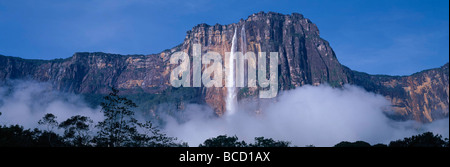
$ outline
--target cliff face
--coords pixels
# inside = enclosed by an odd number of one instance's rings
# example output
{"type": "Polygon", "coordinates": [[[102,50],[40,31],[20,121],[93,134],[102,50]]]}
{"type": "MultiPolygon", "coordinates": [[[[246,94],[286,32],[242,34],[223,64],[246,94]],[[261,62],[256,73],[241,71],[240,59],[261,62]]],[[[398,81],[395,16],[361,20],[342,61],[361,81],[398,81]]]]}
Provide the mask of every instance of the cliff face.
{"type": "Polygon", "coordinates": [[[108,93],[113,85],[114,86],[129,92],[134,88],[138,87],[148,93],[154,93],[166,89],[168,85],[163,77],[164,65],[161,58],[156,56],[132,55],[126,55],[128,56],[100,53],[75,53],[72,57],[65,59],[45,61],[41,60],[28,60],[11,57],[0,56],[0,80],[13,79],[23,79],[23,78],[52,83],[56,89],[67,92],[82,93],[97,93],[101,94],[108,93]]]}
{"type": "MultiPolygon", "coordinates": [[[[162,94],[168,96],[177,96],[169,82],[170,71],[177,66],[169,64],[170,54],[181,50],[192,56],[192,50],[193,44],[201,44],[201,50],[203,54],[209,51],[215,51],[223,56],[231,50],[232,40],[235,31],[238,38],[236,45],[237,51],[252,52],[279,52],[278,66],[279,74],[278,81],[280,90],[292,89],[306,84],[315,85],[326,83],[335,87],[339,87],[345,84],[353,84],[361,86],[367,90],[381,94],[391,101],[398,118],[405,119],[413,119],[424,122],[430,122],[437,118],[448,117],[449,90],[448,83],[448,64],[440,68],[424,71],[407,77],[371,75],[351,70],[339,63],[328,42],[320,38],[317,26],[300,14],[285,15],[276,13],[258,13],[250,16],[245,20],[241,20],[237,23],[226,25],[215,25],[199,24],[188,32],[183,43],[171,49],[152,55],[119,55],[100,53],[76,53],[71,57],[66,59],[45,61],[41,60],[28,60],[11,57],[0,56],[0,80],[28,78],[40,81],[46,81],[54,84],[56,89],[63,91],[86,94],[104,94],[108,92],[110,87],[116,87],[126,94],[142,93],[147,94],[162,94]]],[[[221,116],[225,110],[225,102],[226,88],[202,88],[187,88],[195,90],[188,93],[190,98],[195,98],[197,102],[209,104],[221,116]]],[[[238,94],[240,99],[254,99],[258,93],[258,88],[242,88],[238,94]]],[[[177,106],[183,106],[179,100],[177,106]]]]}
{"type": "MultiPolygon", "coordinates": [[[[267,52],[268,59],[268,52],[279,52],[279,79],[278,77],[279,90],[286,90],[307,84],[318,85],[322,83],[328,83],[334,86],[340,86],[348,82],[348,78],[343,68],[338,61],[328,42],[320,38],[317,26],[300,14],[284,15],[276,13],[258,13],[250,16],[245,20],[241,20],[237,23],[228,25],[218,25],[210,26],[205,24],[201,24],[188,31],[186,38],[180,49],[192,56],[192,48],[193,44],[201,44],[203,54],[207,51],[214,51],[220,53],[223,57],[226,52],[230,52],[232,43],[232,39],[235,31],[238,39],[236,44],[237,51],[246,52],[267,52]]],[[[223,114],[225,104],[224,95],[226,92],[226,88],[203,88],[205,101],[214,108],[216,108],[219,115],[223,114]]],[[[259,91],[254,88],[241,89],[239,98],[254,97],[259,91]]]]}
{"type": "Polygon", "coordinates": [[[375,75],[369,75],[365,73],[354,71],[349,72],[350,83],[364,87],[366,90],[384,95],[387,99],[391,101],[393,110],[395,111],[397,118],[408,120],[411,119],[423,122],[431,122],[436,119],[448,117],[449,107],[449,65],[448,63],[441,67],[420,72],[419,72],[409,76],[397,76],[375,75]]]}

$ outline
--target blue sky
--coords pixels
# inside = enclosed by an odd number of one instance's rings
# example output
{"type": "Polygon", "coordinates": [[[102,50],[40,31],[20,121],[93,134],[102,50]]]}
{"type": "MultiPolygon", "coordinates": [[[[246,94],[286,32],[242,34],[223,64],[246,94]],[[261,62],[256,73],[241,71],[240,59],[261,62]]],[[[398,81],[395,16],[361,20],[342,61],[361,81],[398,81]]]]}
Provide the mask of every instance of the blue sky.
{"type": "Polygon", "coordinates": [[[373,74],[408,75],[425,69],[438,67],[449,61],[449,1],[445,0],[370,0],[343,0],[285,1],[281,0],[273,1],[262,0],[256,1],[246,1],[238,0],[222,1],[196,0],[192,1],[174,0],[154,0],[150,1],[138,0],[75,0],[71,1],[51,0],[0,0],[0,54],[31,59],[49,59],[70,57],[73,53],[85,51],[91,52],[96,51],[124,54],[150,54],[174,47],[184,40],[186,31],[199,23],[216,24],[230,24],[259,11],[272,11],[287,14],[295,12],[301,13],[318,25],[322,38],[329,41],[341,63],[353,69],[373,74]]]}

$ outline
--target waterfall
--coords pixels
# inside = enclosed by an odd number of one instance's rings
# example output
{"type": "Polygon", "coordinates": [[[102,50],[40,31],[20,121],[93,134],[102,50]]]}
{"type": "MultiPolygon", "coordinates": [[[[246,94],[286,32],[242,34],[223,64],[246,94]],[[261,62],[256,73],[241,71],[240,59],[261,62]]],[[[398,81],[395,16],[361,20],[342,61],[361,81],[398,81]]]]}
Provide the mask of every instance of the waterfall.
{"type": "Polygon", "coordinates": [[[244,24],[241,30],[241,35],[240,33],[241,37],[241,51],[244,55],[245,54],[247,49],[246,36],[245,30],[245,26],[244,24]]]}
{"type": "Polygon", "coordinates": [[[237,39],[236,38],[236,28],[232,39],[232,43],[230,53],[230,57],[228,60],[228,66],[229,64],[227,80],[230,82],[227,86],[226,109],[226,114],[230,115],[235,113],[237,101],[236,91],[235,82],[235,70],[234,63],[236,48],[237,39]]]}
{"type": "MultiPolygon", "coordinates": [[[[247,51],[246,35],[245,30],[245,25],[243,25],[241,29],[241,33],[240,35],[241,39],[240,43],[241,45],[241,51],[244,56],[247,51]]],[[[244,79],[244,85],[247,85],[248,84],[247,79],[248,78],[247,73],[248,75],[247,70],[248,68],[244,62],[244,67],[243,72],[240,77],[242,77],[243,74],[244,76],[243,75],[244,79]]],[[[241,64],[236,63],[239,65],[241,64]]],[[[242,63],[243,63],[243,62],[239,62],[242,63]]]]}
{"type": "MultiPolygon", "coordinates": [[[[235,77],[236,79],[235,69],[236,69],[234,61],[235,60],[237,55],[235,54],[237,50],[237,39],[236,35],[237,33],[237,29],[235,29],[234,34],[232,39],[232,43],[230,53],[230,57],[228,60],[228,64],[229,64],[227,80],[231,82],[230,83],[227,88],[226,107],[226,114],[231,115],[235,113],[237,109],[237,91],[235,77]]],[[[245,27],[243,26],[241,30],[240,36],[241,42],[241,51],[245,54],[247,48],[246,47],[246,42],[245,27]]],[[[237,59],[235,63],[238,63],[237,59]]]]}

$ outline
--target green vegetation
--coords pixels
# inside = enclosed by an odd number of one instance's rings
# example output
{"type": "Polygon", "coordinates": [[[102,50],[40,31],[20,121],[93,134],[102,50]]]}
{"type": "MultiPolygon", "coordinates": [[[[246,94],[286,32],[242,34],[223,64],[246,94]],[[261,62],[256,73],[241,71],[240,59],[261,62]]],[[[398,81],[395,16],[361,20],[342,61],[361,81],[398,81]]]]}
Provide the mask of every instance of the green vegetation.
{"type": "Polygon", "coordinates": [[[363,141],[350,142],[344,141],[339,143],[334,146],[337,147],[449,147],[449,139],[447,138],[443,139],[441,135],[435,135],[431,132],[425,132],[425,133],[406,138],[400,140],[392,141],[388,145],[382,144],[376,144],[372,146],[368,143],[363,141]]]}
{"type": "Polygon", "coordinates": [[[246,141],[238,141],[238,137],[237,136],[229,137],[225,135],[220,135],[214,138],[207,139],[204,143],[199,145],[199,147],[245,147],[248,145],[244,142],[246,141]]]}
{"type": "MultiPolygon", "coordinates": [[[[130,94],[122,95],[126,98],[131,100],[140,107],[132,109],[136,112],[146,113],[151,110],[156,111],[158,107],[162,104],[172,104],[170,105],[178,104],[183,102],[188,103],[198,103],[201,91],[200,89],[196,88],[188,88],[182,87],[178,88],[170,87],[159,93],[145,93],[145,92],[130,94]]],[[[89,103],[89,106],[94,108],[101,104],[105,95],[97,94],[83,94],[84,100],[89,103]]],[[[164,111],[166,114],[169,113],[169,115],[173,112],[169,111],[164,111]]]]}
{"type": "Polygon", "coordinates": [[[368,143],[363,141],[350,142],[346,141],[343,141],[339,143],[334,146],[335,147],[370,147],[372,146],[368,143]]]}
{"type": "Polygon", "coordinates": [[[48,112],[42,119],[38,121],[39,125],[44,127],[46,130],[42,131],[37,128],[33,130],[28,129],[26,130],[21,126],[17,125],[5,126],[0,127],[0,146],[37,147],[65,147],[69,146],[74,147],[164,147],[187,146],[187,143],[176,143],[176,138],[165,136],[157,127],[153,126],[150,121],[142,123],[135,119],[132,109],[138,107],[135,103],[125,97],[119,96],[119,90],[113,88],[111,93],[104,97],[104,101],[101,103],[102,109],[105,119],[96,125],[98,132],[94,135],[91,129],[93,122],[89,117],[78,115],[71,117],[60,123],[55,120],[58,117],[48,112]],[[64,133],[62,136],[55,132],[56,129],[63,129],[64,133]]]}
{"type": "Polygon", "coordinates": [[[113,147],[143,147],[166,146],[177,146],[178,144],[173,142],[176,138],[168,137],[162,133],[155,127],[154,127],[150,121],[143,123],[138,122],[134,117],[134,111],[131,109],[138,107],[133,101],[118,95],[119,90],[112,88],[112,92],[107,96],[103,97],[105,101],[101,103],[103,113],[105,117],[105,121],[99,122],[96,126],[99,130],[99,131],[92,141],[96,146],[113,147]]]}
{"type": "Polygon", "coordinates": [[[127,98],[121,97],[118,94],[118,90],[113,88],[111,93],[107,96],[105,96],[105,102],[101,103],[103,113],[105,117],[105,121],[99,122],[97,126],[100,130],[98,133],[98,136],[96,136],[95,141],[99,146],[116,147],[132,145],[133,141],[132,138],[136,135],[137,131],[137,120],[133,118],[134,112],[130,109],[138,106],[127,98]]]}
{"type": "MultiPolygon", "coordinates": [[[[55,119],[58,117],[48,112],[38,123],[45,130],[33,129],[25,129],[21,125],[0,126],[0,147],[188,147],[187,143],[178,143],[174,137],[170,137],[163,133],[149,121],[142,123],[135,119],[133,109],[138,106],[131,100],[118,94],[119,90],[113,88],[111,94],[104,96],[104,100],[101,104],[105,119],[94,126],[92,120],[88,117],[79,115],[73,116],[60,123],[55,119]],[[64,130],[62,136],[54,131],[58,129],[64,130]],[[93,127],[97,128],[94,133],[93,127]]],[[[441,135],[436,135],[431,132],[425,132],[425,133],[402,139],[390,142],[389,145],[381,144],[370,145],[369,143],[362,141],[351,142],[345,141],[338,143],[333,147],[449,147],[449,138],[443,139],[441,135]]],[[[254,142],[248,144],[244,141],[240,141],[237,136],[229,137],[225,135],[221,135],[206,140],[198,147],[292,147],[291,143],[287,141],[277,141],[271,138],[255,137],[254,142]]],[[[305,147],[314,147],[314,145],[308,145],[305,147]]],[[[171,93],[181,93],[175,91],[171,93]]],[[[181,98],[183,96],[174,96],[181,98]]]]}
{"type": "Polygon", "coordinates": [[[413,136],[408,138],[404,138],[403,140],[399,140],[393,141],[389,143],[389,147],[449,147],[449,140],[448,138],[442,139],[442,135],[435,135],[431,132],[427,132],[425,133],[413,136]]]}
{"type": "Polygon", "coordinates": [[[33,130],[27,129],[26,131],[22,126],[16,125],[12,125],[8,127],[4,126],[0,127],[0,147],[61,147],[67,145],[63,141],[62,137],[52,132],[38,130],[37,128],[33,130]]]}
{"type": "Polygon", "coordinates": [[[255,143],[248,145],[251,147],[288,147],[290,146],[290,142],[284,141],[276,141],[271,138],[265,139],[267,138],[261,137],[255,137],[255,143]]]}
{"type": "Polygon", "coordinates": [[[64,130],[64,134],[63,138],[66,143],[72,146],[81,147],[89,146],[91,138],[89,134],[90,134],[90,127],[93,123],[93,122],[89,117],[77,115],[73,116],[60,124],[59,123],[59,128],[65,129],[64,130]]]}
{"type": "Polygon", "coordinates": [[[237,136],[227,137],[229,136],[223,135],[219,135],[219,136],[205,140],[204,143],[199,145],[199,147],[288,147],[290,146],[290,142],[282,141],[276,141],[271,138],[257,137],[255,137],[255,142],[253,143],[248,144],[244,141],[239,141],[237,136]]]}
{"type": "Polygon", "coordinates": [[[249,88],[248,87],[244,87],[240,89],[239,88],[238,97],[243,98],[247,98],[248,96],[249,88]]]}

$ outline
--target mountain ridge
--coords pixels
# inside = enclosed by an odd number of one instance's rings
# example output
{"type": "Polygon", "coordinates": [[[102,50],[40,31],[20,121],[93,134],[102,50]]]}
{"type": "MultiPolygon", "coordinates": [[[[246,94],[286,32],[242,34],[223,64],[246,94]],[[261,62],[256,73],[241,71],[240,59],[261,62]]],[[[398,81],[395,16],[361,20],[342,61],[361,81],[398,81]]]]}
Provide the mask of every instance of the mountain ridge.
{"type": "MultiPolygon", "coordinates": [[[[210,25],[204,23],[196,25],[192,29],[187,31],[185,39],[181,44],[156,54],[142,55],[129,55],[111,54],[100,52],[77,52],[71,57],[65,59],[43,60],[33,60],[3,56],[0,55],[0,80],[17,79],[28,77],[38,81],[51,82],[57,90],[83,94],[106,94],[110,87],[116,87],[126,94],[142,93],[153,94],[169,94],[180,90],[172,88],[169,82],[169,73],[176,65],[169,64],[170,54],[180,50],[192,55],[192,44],[201,44],[203,54],[207,51],[215,51],[222,55],[231,49],[231,39],[236,29],[239,37],[246,36],[246,40],[240,38],[236,45],[248,52],[279,51],[279,91],[287,90],[306,85],[318,85],[326,83],[334,87],[340,87],[346,84],[352,84],[360,86],[368,91],[381,94],[391,101],[395,113],[399,115],[399,118],[407,120],[411,119],[423,122],[431,122],[436,119],[448,116],[448,63],[439,68],[429,69],[406,76],[373,75],[352,70],[339,62],[328,41],[321,38],[317,26],[301,14],[295,13],[288,15],[272,12],[261,12],[250,15],[246,20],[242,19],[237,23],[222,25],[218,24],[210,25]]],[[[225,112],[225,102],[226,88],[210,88],[200,87],[190,92],[189,99],[176,99],[177,108],[183,108],[183,101],[194,101],[207,104],[213,108],[219,116],[225,112]]],[[[240,89],[238,100],[246,100],[257,101],[258,88],[240,89]]]]}

